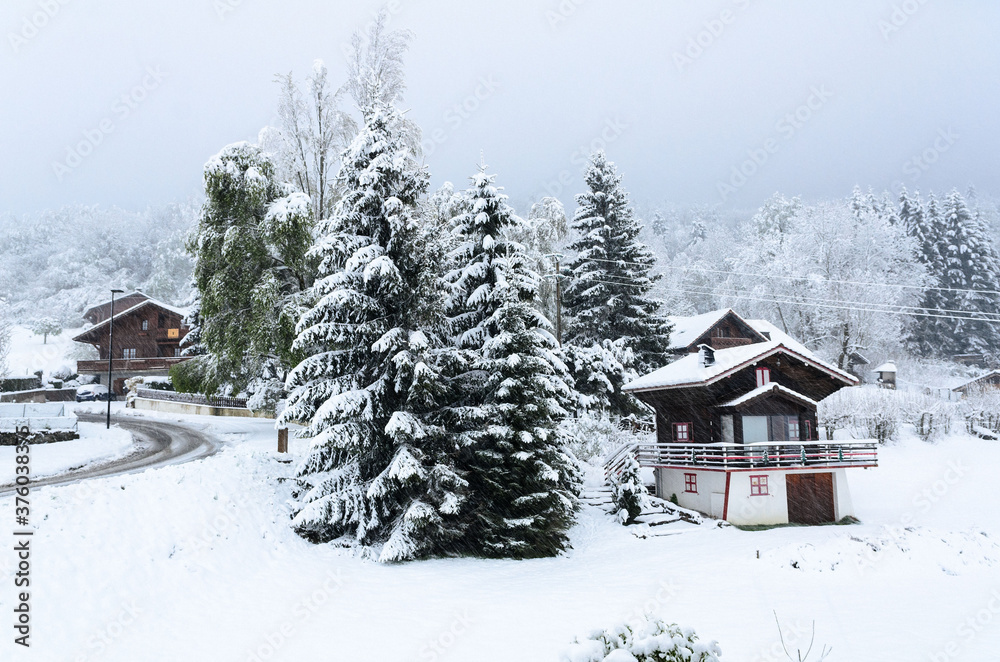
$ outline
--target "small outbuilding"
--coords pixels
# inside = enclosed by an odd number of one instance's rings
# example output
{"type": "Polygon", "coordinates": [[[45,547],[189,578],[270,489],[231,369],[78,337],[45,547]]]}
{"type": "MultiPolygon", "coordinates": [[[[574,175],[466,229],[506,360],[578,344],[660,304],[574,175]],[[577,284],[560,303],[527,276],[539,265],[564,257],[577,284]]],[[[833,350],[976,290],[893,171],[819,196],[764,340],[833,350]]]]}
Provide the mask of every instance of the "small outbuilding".
{"type": "Polygon", "coordinates": [[[975,378],[953,389],[954,392],[960,393],[964,396],[976,391],[1000,390],[1000,370],[993,370],[985,374],[975,378]]]}
{"type": "Polygon", "coordinates": [[[896,382],[897,368],[893,361],[888,361],[875,368],[872,372],[877,375],[877,384],[883,388],[890,389],[896,389],[896,382]]]}

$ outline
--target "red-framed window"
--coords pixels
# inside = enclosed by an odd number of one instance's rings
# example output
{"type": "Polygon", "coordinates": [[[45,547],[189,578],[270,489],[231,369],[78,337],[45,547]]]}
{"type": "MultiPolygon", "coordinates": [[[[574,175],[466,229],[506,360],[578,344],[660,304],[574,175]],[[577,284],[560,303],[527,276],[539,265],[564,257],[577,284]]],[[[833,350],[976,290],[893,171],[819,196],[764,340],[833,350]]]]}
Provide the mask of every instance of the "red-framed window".
{"type": "Polygon", "coordinates": [[[806,420],[805,422],[806,440],[813,440],[812,431],[812,424],[811,420],[806,420]]]}
{"type": "Polygon", "coordinates": [[[697,493],[697,474],[693,473],[684,473],[685,493],[697,493]]]}
{"type": "Polygon", "coordinates": [[[761,387],[771,382],[771,373],[769,368],[765,367],[757,367],[755,373],[756,371],[756,382],[758,387],[761,387]]]}
{"type": "Polygon", "coordinates": [[[789,418],[788,423],[788,441],[800,441],[800,426],[798,418],[789,418]]]}
{"type": "Polygon", "coordinates": [[[765,496],[769,494],[768,487],[768,475],[750,475],[750,496],[765,496]]]}
{"type": "Polygon", "coordinates": [[[673,423],[674,442],[685,443],[691,442],[692,438],[691,431],[692,423],[673,423]]]}

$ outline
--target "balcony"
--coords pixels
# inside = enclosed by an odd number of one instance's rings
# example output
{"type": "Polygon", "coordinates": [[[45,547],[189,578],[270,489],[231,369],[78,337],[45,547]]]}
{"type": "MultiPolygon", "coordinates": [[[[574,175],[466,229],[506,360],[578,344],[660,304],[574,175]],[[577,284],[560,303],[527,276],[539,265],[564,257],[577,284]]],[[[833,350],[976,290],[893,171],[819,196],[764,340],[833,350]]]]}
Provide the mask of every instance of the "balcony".
{"type": "MultiPolygon", "coordinates": [[[[149,357],[145,358],[125,359],[112,359],[112,372],[132,372],[165,371],[180,362],[185,361],[189,357],[149,357]]],[[[108,369],[108,359],[94,360],[78,361],[77,372],[81,374],[105,374],[108,369]]]]}
{"type": "Polygon", "coordinates": [[[636,459],[641,467],[656,468],[690,468],[721,471],[767,470],[778,469],[876,467],[877,463],[877,442],[873,440],[854,441],[826,441],[766,442],[743,444],[718,443],[714,444],[636,444],[623,446],[605,461],[605,475],[616,475],[621,472],[630,455],[636,459]]]}

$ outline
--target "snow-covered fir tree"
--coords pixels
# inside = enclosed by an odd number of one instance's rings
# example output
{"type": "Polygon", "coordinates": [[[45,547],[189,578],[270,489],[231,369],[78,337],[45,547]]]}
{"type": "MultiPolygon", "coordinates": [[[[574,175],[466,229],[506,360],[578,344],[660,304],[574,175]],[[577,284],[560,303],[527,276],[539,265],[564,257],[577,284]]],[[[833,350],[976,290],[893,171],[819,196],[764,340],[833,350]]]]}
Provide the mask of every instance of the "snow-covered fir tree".
{"type": "Polygon", "coordinates": [[[193,247],[196,258],[195,279],[200,296],[200,338],[210,353],[218,381],[239,390],[257,385],[264,376],[277,370],[283,374],[292,359],[290,350],[298,308],[298,295],[311,283],[313,267],[306,253],[312,242],[312,214],[307,196],[276,180],[274,163],[258,146],[243,142],[228,146],[206,164],[204,176],[206,197],[193,247]]]}
{"type": "Polygon", "coordinates": [[[943,211],[944,243],[941,251],[944,267],[942,301],[944,310],[964,311],[955,315],[958,319],[941,320],[949,333],[941,338],[945,352],[955,354],[994,354],[1000,350],[1000,324],[982,319],[986,317],[995,318],[1000,306],[1000,299],[995,293],[1000,290],[1000,260],[981,218],[973,215],[961,194],[954,189],[946,198],[943,211]],[[970,316],[980,319],[960,319],[970,316]]]}
{"type": "Polygon", "coordinates": [[[467,368],[462,380],[465,425],[470,441],[463,461],[470,487],[470,524],[466,538],[468,549],[486,556],[521,558],[554,555],[565,548],[579,488],[578,468],[555,424],[567,414],[561,405],[569,396],[564,367],[558,357],[549,322],[535,307],[539,276],[531,268],[523,246],[507,237],[519,222],[484,165],[476,175],[466,196],[471,210],[455,219],[458,245],[450,257],[455,267],[446,277],[450,287],[449,315],[454,340],[466,356],[467,368]]]}
{"type": "Polygon", "coordinates": [[[435,331],[440,327],[441,289],[433,263],[438,258],[431,236],[423,232],[415,211],[429,179],[403,141],[403,116],[393,105],[377,100],[364,111],[364,126],[341,158],[338,187],[343,191],[331,218],[321,225],[321,236],[311,253],[320,261],[319,276],[310,293],[315,303],[299,320],[294,348],[308,356],[290,372],[287,383],[292,392],[281,420],[306,422],[304,434],[312,440],[309,454],[297,472],[302,490],[292,525],[300,535],[317,542],[343,538],[378,549],[378,559],[389,562],[447,553],[464,533],[460,517],[467,484],[454,464],[458,446],[447,421],[448,381],[437,368],[435,331]]]}
{"type": "MultiPolygon", "coordinates": [[[[577,347],[592,348],[607,340],[622,344],[635,359],[628,369],[641,374],[662,366],[669,343],[670,324],[661,312],[661,303],[650,295],[657,277],[652,274],[654,256],[648,247],[637,240],[642,227],[635,217],[615,165],[607,159],[602,150],[592,155],[585,177],[588,191],[577,196],[578,207],[571,225],[581,236],[570,247],[577,254],[570,264],[564,299],[568,327],[567,342],[577,347]]],[[[614,396],[626,404],[629,398],[620,394],[621,383],[618,377],[610,376],[614,396]]],[[[616,412],[623,415],[636,412],[636,405],[622,407],[616,412]]]]}

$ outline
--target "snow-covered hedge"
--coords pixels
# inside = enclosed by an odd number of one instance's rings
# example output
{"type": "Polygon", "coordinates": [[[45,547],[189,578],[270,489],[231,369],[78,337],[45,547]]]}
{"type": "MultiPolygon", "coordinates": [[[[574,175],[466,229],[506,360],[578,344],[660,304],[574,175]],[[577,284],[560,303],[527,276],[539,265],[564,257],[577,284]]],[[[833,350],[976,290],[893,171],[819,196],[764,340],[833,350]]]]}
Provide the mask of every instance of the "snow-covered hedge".
{"type": "Polygon", "coordinates": [[[675,624],[669,624],[661,619],[648,616],[639,623],[621,624],[602,631],[595,631],[585,638],[578,638],[562,653],[561,662],[720,662],[721,650],[716,641],[701,642],[691,628],[682,628],[675,624]]]}
{"type": "Polygon", "coordinates": [[[827,439],[832,439],[834,432],[839,429],[850,429],[857,436],[876,439],[881,443],[897,438],[901,425],[911,425],[919,436],[925,439],[932,439],[948,433],[954,428],[956,420],[968,417],[964,403],[951,402],[923,393],[884,389],[876,387],[865,386],[841,390],[820,402],[818,409],[819,425],[826,428],[827,439]]]}
{"type": "Polygon", "coordinates": [[[650,433],[632,432],[605,414],[593,413],[583,413],[577,417],[564,419],[560,424],[561,431],[568,437],[570,449],[578,459],[584,462],[596,463],[618,448],[627,443],[650,443],[652,439],[650,433]]]}

